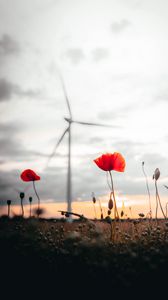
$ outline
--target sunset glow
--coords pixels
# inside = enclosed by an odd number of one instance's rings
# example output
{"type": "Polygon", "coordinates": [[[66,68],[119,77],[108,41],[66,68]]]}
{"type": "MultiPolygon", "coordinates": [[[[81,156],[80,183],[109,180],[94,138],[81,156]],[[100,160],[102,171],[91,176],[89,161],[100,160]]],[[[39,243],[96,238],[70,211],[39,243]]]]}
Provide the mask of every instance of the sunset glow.
{"type": "MultiPolygon", "coordinates": [[[[125,205],[124,215],[122,218],[126,219],[129,218],[139,218],[139,213],[144,213],[146,216],[149,212],[147,195],[128,195],[126,196],[116,196],[117,204],[120,213],[121,213],[123,200],[125,205]],[[131,211],[129,210],[131,206],[131,211]]],[[[40,217],[51,218],[62,218],[61,214],[57,211],[62,210],[66,210],[67,206],[66,202],[56,202],[58,203],[50,202],[45,203],[41,203],[41,207],[44,208],[44,214],[40,217]]],[[[78,201],[74,201],[71,209],[75,212],[85,216],[85,217],[94,219],[95,218],[92,201],[85,201],[84,202],[78,201]]],[[[100,198],[104,216],[108,215],[107,214],[109,194],[101,197],[100,198]]],[[[13,204],[11,208],[11,216],[20,215],[21,211],[20,205],[13,204]]],[[[7,215],[7,206],[0,206],[0,215],[7,215]]],[[[100,212],[98,198],[95,205],[98,219],[100,217],[100,212]]],[[[25,217],[29,217],[29,204],[27,203],[24,205],[25,209],[25,217]]],[[[152,196],[152,209],[155,213],[155,198],[156,197],[152,196]]],[[[167,197],[162,197],[163,208],[165,208],[167,201],[167,197]]],[[[37,208],[37,204],[32,204],[32,211],[37,208]]],[[[162,216],[160,208],[158,212],[158,217],[161,218],[162,216]]],[[[112,216],[113,218],[113,213],[112,216]]]]}

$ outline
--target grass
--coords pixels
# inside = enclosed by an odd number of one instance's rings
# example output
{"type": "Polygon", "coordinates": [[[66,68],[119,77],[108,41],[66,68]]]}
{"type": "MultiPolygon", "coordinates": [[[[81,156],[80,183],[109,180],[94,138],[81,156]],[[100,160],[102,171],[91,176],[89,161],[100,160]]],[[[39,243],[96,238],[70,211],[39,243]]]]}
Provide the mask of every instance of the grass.
{"type": "Polygon", "coordinates": [[[166,277],[164,275],[168,267],[168,223],[164,220],[158,220],[158,224],[153,220],[141,219],[116,221],[115,230],[115,236],[112,242],[110,238],[111,231],[108,220],[75,220],[71,223],[67,222],[64,218],[60,219],[50,220],[33,218],[27,219],[20,217],[15,217],[11,219],[5,216],[0,218],[0,243],[1,269],[1,275],[7,273],[12,279],[18,281],[24,279],[24,284],[31,286],[31,282],[37,282],[39,286],[39,294],[42,282],[54,286],[54,284],[74,287],[75,285],[82,286],[85,290],[89,285],[96,293],[100,289],[105,292],[108,287],[114,292],[128,290],[132,291],[140,288],[152,290],[162,285],[162,291],[166,277]]]}

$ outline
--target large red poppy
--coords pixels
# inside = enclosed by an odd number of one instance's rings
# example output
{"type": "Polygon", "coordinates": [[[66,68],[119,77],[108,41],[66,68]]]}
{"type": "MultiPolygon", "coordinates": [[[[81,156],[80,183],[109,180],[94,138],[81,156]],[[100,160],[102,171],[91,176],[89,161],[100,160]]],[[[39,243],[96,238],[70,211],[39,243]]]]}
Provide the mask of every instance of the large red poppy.
{"type": "Polygon", "coordinates": [[[125,164],[125,159],[123,157],[120,153],[114,152],[113,154],[109,153],[104,154],[96,159],[94,161],[99,168],[105,171],[109,171],[114,170],[120,172],[124,172],[126,163],[125,164]]]}
{"type": "Polygon", "coordinates": [[[31,181],[35,181],[40,180],[40,176],[37,175],[34,171],[30,169],[27,169],[23,171],[20,176],[22,180],[27,182],[31,181]]]}

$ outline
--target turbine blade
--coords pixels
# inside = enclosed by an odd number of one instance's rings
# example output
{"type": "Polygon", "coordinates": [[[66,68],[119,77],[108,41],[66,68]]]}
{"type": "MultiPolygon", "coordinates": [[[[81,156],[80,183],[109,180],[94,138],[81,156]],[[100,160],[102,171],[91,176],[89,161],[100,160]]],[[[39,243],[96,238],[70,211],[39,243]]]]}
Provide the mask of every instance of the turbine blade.
{"type": "Polygon", "coordinates": [[[98,123],[84,122],[78,121],[74,121],[73,119],[73,123],[75,123],[83,125],[95,126],[106,127],[111,127],[115,128],[119,126],[113,125],[104,124],[98,123]]]}
{"type": "Polygon", "coordinates": [[[69,128],[70,127],[67,127],[59,139],[54,148],[52,153],[51,154],[48,158],[46,166],[47,169],[49,163],[51,159],[55,154],[58,147],[62,141],[66,133],[68,132],[69,128]]]}
{"type": "Polygon", "coordinates": [[[59,70],[59,76],[63,90],[63,91],[67,105],[70,117],[71,118],[72,118],[72,114],[69,100],[66,89],[64,81],[62,76],[59,70]]]}

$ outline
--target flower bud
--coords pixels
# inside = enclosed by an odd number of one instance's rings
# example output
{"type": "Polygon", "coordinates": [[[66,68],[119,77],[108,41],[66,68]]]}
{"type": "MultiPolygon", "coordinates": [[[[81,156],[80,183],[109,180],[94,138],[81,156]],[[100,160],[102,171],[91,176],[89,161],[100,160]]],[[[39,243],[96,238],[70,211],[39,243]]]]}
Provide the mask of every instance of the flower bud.
{"type": "Polygon", "coordinates": [[[24,192],[20,192],[20,197],[22,200],[25,196],[24,192]]]}
{"type": "Polygon", "coordinates": [[[96,202],[96,198],[94,197],[92,198],[94,205],[96,202]]]}
{"type": "Polygon", "coordinates": [[[92,200],[94,204],[96,203],[96,199],[93,191],[92,194],[92,200]]]}
{"type": "Polygon", "coordinates": [[[124,213],[123,209],[121,212],[121,217],[123,217],[124,213]]]}
{"type": "Polygon", "coordinates": [[[143,213],[139,213],[139,216],[143,218],[145,215],[143,213]]]}
{"type": "Polygon", "coordinates": [[[156,167],[154,174],[153,175],[153,179],[158,180],[158,179],[160,176],[160,170],[157,168],[156,167]]]}
{"type": "Polygon", "coordinates": [[[110,198],[108,203],[108,207],[110,211],[113,207],[113,202],[111,198],[110,198]]]}
{"type": "Polygon", "coordinates": [[[11,200],[7,200],[7,205],[10,206],[11,204],[11,200]]]}

